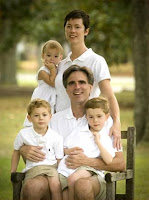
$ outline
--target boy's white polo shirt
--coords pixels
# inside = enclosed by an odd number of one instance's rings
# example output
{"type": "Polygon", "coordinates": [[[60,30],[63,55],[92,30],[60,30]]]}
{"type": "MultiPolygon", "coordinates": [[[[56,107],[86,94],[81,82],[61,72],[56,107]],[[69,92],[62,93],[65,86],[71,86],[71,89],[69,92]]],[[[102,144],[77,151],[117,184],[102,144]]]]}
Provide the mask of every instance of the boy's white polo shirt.
{"type": "Polygon", "coordinates": [[[91,94],[90,98],[99,96],[100,93],[98,83],[103,80],[108,79],[110,80],[111,78],[107,63],[103,57],[93,52],[91,48],[88,49],[88,50],[84,52],[81,56],[72,61],[70,57],[71,55],[71,51],[65,59],[61,61],[58,67],[58,73],[55,80],[55,85],[57,96],[56,108],[56,112],[69,108],[70,104],[70,100],[63,85],[62,79],[63,73],[66,69],[75,64],[83,67],[84,66],[88,67],[93,73],[95,82],[91,93],[91,94]]]}
{"type": "Polygon", "coordinates": [[[45,135],[43,136],[35,132],[35,131],[32,126],[28,128],[25,128],[20,131],[15,140],[14,144],[14,148],[15,150],[19,150],[21,146],[26,145],[41,146],[43,147],[42,151],[46,154],[46,158],[42,161],[38,162],[34,162],[27,160],[26,161],[26,168],[22,171],[24,172],[35,166],[44,165],[53,165],[57,163],[57,160],[55,159],[62,159],[63,155],[64,157],[63,146],[63,137],[61,136],[50,128],[49,127],[45,135]]]}
{"type": "MultiPolygon", "coordinates": [[[[82,148],[85,155],[90,158],[94,158],[101,157],[100,155],[100,151],[96,143],[95,142],[94,137],[90,130],[89,129],[88,124],[83,127],[79,127],[75,129],[72,133],[65,138],[64,143],[64,148],[68,148],[78,147],[82,148]]],[[[110,127],[108,122],[112,122],[110,118],[109,119],[109,120],[105,122],[105,126],[99,131],[101,144],[102,144],[112,157],[114,157],[117,150],[113,148],[113,140],[109,135],[110,127]]],[[[67,155],[65,155],[63,159],[61,161],[58,167],[58,172],[62,174],[67,177],[73,173],[76,169],[75,170],[67,168],[66,163],[65,165],[65,160],[67,157],[67,155]]],[[[98,174],[100,174],[103,178],[104,176],[104,171],[102,171],[96,170],[98,174]]]]}

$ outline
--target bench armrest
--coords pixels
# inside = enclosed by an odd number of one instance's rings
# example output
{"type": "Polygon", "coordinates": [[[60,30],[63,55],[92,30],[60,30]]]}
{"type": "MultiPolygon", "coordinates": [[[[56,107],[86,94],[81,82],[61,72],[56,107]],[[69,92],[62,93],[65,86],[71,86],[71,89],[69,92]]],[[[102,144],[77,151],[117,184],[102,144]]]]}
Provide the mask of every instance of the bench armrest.
{"type": "Polygon", "coordinates": [[[107,182],[115,182],[116,181],[129,179],[133,178],[133,170],[129,169],[123,172],[108,172],[105,176],[106,183],[107,182]]]}

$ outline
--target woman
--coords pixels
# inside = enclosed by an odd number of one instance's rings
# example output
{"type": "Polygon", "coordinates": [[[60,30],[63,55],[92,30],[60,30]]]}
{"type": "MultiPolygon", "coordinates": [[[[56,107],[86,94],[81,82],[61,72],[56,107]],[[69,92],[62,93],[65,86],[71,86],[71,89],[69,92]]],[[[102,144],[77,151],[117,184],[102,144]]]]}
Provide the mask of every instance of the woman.
{"type": "Polygon", "coordinates": [[[64,71],[69,67],[74,64],[81,66],[85,66],[90,68],[93,72],[95,81],[94,86],[92,92],[90,96],[92,97],[96,97],[100,95],[99,88],[102,95],[108,99],[110,107],[110,114],[112,117],[114,122],[109,135],[114,135],[114,147],[120,148],[120,120],[119,107],[111,86],[110,81],[111,78],[107,64],[103,57],[93,52],[91,48],[88,49],[86,46],[85,41],[86,36],[89,34],[89,23],[90,25],[89,17],[84,11],[80,10],[73,10],[65,16],[64,25],[66,38],[70,45],[71,51],[68,55],[60,64],[58,70],[58,74],[55,81],[55,85],[57,94],[56,113],[67,108],[70,106],[70,101],[65,89],[62,83],[62,76],[64,71]]]}

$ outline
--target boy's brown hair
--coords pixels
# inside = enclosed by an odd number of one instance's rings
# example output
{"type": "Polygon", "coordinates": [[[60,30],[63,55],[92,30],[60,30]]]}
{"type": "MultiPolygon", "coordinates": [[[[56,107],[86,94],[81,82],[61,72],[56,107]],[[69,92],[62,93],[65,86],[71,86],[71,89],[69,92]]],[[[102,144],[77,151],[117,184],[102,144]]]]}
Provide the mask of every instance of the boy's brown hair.
{"type": "Polygon", "coordinates": [[[32,100],[31,100],[27,107],[27,111],[28,115],[32,115],[31,114],[35,108],[38,108],[43,107],[47,109],[50,114],[51,114],[51,108],[50,104],[46,101],[41,99],[34,99],[32,100]]]}
{"type": "Polygon", "coordinates": [[[102,109],[105,114],[108,114],[109,112],[109,105],[107,99],[102,96],[98,96],[100,97],[93,98],[87,101],[85,105],[85,114],[87,110],[87,109],[91,108],[94,109],[98,108],[102,109]]]}

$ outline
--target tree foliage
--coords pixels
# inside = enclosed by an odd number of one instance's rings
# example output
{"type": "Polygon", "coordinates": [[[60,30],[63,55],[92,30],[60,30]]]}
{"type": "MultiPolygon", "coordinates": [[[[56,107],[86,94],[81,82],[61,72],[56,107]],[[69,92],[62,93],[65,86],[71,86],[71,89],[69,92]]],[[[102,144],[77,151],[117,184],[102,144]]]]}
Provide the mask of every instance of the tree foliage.
{"type": "Polygon", "coordinates": [[[110,63],[114,62],[118,63],[128,60],[130,51],[129,38],[130,26],[129,21],[130,11],[128,2],[122,1],[120,3],[116,1],[96,1],[92,0],[88,1],[84,0],[80,1],[70,0],[72,1],[64,0],[66,1],[54,0],[13,0],[9,1],[1,0],[0,7],[0,21],[1,27],[0,36],[3,38],[2,43],[0,50],[9,49],[21,39],[19,38],[26,37],[28,41],[30,39],[34,40],[39,43],[47,40],[50,38],[58,38],[62,44],[65,40],[63,25],[63,21],[64,17],[70,10],[77,9],[82,9],[86,11],[90,16],[91,22],[91,30],[89,35],[87,39],[87,44],[93,48],[99,53],[106,56],[110,63]],[[119,41],[121,41],[121,45],[119,45],[119,41]]]}
{"type": "Polygon", "coordinates": [[[84,0],[80,1],[70,0],[65,0],[65,2],[60,0],[13,0],[9,1],[1,0],[0,3],[0,44],[1,42],[0,51],[0,84],[16,84],[16,72],[15,51],[17,43],[24,37],[27,41],[31,40],[39,44],[53,38],[58,40],[62,44],[66,41],[64,33],[64,29],[63,24],[64,17],[70,10],[77,9],[81,9],[86,11],[90,15],[91,23],[91,28],[90,33],[87,38],[87,43],[88,47],[92,47],[96,52],[104,56],[108,62],[108,64],[114,63],[124,62],[128,60],[130,55],[129,34],[129,22],[128,18],[129,14],[129,7],[127,2],[119,3],[115,1],[96,1],[92,0],[88,1],[84,0]],[[71,9],[69,8],[71,3],[71,9]]]}

